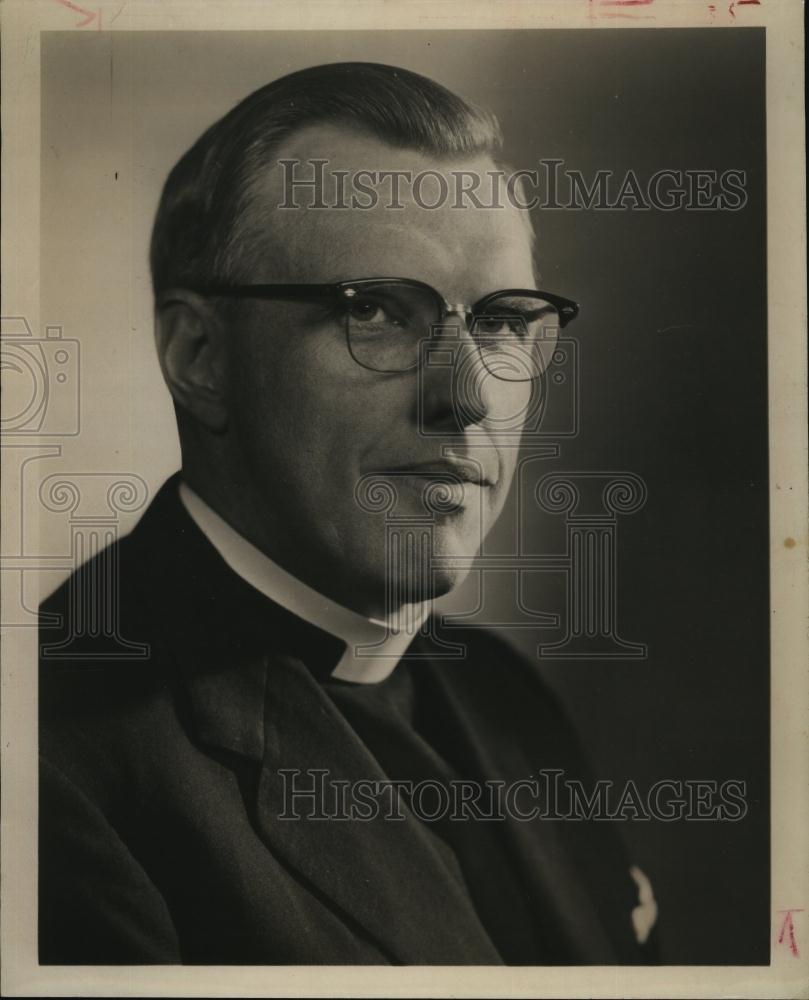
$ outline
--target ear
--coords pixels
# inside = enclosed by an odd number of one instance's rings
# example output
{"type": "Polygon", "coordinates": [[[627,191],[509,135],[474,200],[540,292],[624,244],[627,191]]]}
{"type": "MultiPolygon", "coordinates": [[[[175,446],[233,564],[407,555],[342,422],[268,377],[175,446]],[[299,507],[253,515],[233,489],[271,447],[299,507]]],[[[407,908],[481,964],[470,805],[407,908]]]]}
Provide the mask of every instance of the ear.
{"type": "Polygon", "coordinates": [[[226,329],[209,300],[184,289],[160,292],[155,310],[155,339],[162,372],[174,400],[200,423],[214,433],[223,433],[227,427],[226,384],[227,372],[226,329]]]}

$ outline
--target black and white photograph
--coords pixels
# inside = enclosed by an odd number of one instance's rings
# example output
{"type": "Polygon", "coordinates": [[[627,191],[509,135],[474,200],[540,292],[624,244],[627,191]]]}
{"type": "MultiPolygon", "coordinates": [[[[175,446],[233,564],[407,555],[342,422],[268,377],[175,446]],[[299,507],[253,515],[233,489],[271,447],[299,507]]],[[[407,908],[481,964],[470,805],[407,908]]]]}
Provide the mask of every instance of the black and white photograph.
{"type": "Polygon", "coordinates": [[[804,996],[809,985],[809,860],[802,842],[807,813],[806,266],[801,4],[584,1],[566,4],[380,4],[49,3],[8,4],[4,48],[3,423],[3,990],[25,995],[105,995],[804,996]]]}

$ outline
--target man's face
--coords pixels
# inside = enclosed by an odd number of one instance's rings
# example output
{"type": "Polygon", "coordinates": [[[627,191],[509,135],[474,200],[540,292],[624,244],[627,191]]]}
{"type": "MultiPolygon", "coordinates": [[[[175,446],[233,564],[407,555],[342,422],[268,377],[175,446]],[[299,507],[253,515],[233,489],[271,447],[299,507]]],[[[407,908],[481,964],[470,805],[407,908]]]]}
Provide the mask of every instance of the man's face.
{"type": "MultiPolygon", "coordinates": [[[[445,593],[464,579],[469,569],[447,563],[434,573],[432,585],[421,580],[425,565],[418,555],[395,557],[386,546],[386,518],[403,519],[419,532],[427,519],[432,526],[431,550],[435,557],[472,557],[501,510],[514,473],[521,416],[531,398],[531,383],[499,380],[486,370],[462,320],[452,316],[436,346],[447,349],[466,372],[460,390],[451,365],[439,364],[395,374],[382,374],[357,365],[347,348],[344,316],[326,303],[251,300],[241,303],[229,337],[229,431],[238,443],[253,524],[246,526],[252,538],[287,569],[343,603],[374,614],[384,610],[386,577],[392,575],[404,599],[410,602],[445,593]],[[440,481],[452,483],[444,510],[435,513],[424,501],[425,489],[440,481]],[[371,473],[394,493],[394,506],[373,511],[371,473]]],[[[448,302],[471,304],[493,290],[534,286],[530,240],[525,221],[515,208],[452,208],[453,198],[431,211],[402,195],[403,209],[391,209],[383,192],[376,209],[277,209],[284,198],[281,170],[276,165],[254,190],[254,210],[267,230],[247,280],[254,283],[327,283],[371,277],[405,277],[431,284],[448,302]]],[[[348,130],[315,125],[289,138],[277,157],[302,161],[297,174],[310,176],[309,159],[328,159],[327,172],[338,170],[437,170],[449,177],[452,170],[490,171],[494,165],[487,157],[456,162],[436,161],[348,130]]],[[[432,189],[425,187],[422,200],[434,199],[432,189]]],[[[297,201],[309,205],[305,192],[297,201]]]]}

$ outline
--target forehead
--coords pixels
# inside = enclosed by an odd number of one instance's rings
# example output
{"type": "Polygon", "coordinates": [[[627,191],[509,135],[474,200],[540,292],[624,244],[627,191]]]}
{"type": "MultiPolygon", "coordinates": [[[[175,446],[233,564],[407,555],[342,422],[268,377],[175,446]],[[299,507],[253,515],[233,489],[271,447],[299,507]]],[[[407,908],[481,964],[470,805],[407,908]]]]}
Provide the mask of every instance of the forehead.
{"type": "Polygon", "coordinates": [[[416,278],[438,286],[448,297],[482,294],[496,287],[533,284],[530,230],[524,212],[507,203],[501,182],[500,206],[479,208],[467,197],[455,208],[459,171],[481,179],[477,197],[485,204],[492,204],[490,171],[497,169],[490,156],[438,160],[414,150],[398,148],[358,132],[334,126],[311,126],[286,139],[251,188],[253,244],[266,246],[266,253],[254,269],[253,280],[323,282],[370,276],[399,276],[416,278]],[[324,160],[322,197],[328,208],[314,208],[312,188],[298,187],[293,196],[300,208],[278,208],[285,200],[292,201],[285,183],[292,176],[309,180],[315,175],[311,160],[324,160]],[[338,208],[337,177],[342,179],[344,201],[351,205],[353,194],[363,206],[370,198],[359,190],[360,183],[376,191],[378,202],[371,207],[338,208]],[[392,180],[381,173],[405,172],[399,183],[398,202],[402,207],[393,208],[392,180]],[[436,172],[446,180],[447,196],[443,198],[436,172]],[[418,174],[424,175],[420,190],[414,183],[418,174]]]}

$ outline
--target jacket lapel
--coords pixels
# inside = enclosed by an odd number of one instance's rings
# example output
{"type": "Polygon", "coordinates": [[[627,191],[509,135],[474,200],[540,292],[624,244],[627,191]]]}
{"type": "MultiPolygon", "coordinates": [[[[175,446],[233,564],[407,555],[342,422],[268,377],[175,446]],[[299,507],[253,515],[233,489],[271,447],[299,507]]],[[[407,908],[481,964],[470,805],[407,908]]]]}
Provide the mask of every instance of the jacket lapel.
{"type": "Polygon", "coordinates": [[[465,890],[446,865],[432,837],[422,824],[401,806],[404,819],[385,818],[390,798],[382,796],[379,816],[368,820],[348,819],[280,818],[296,812],[308,815],[311,802],[302,800],[297,810],[290,798],[293,771],[299,788],[314,788],[313,771],[327,770],[325,813],[332,815],[340,808],[328,793],[340,781],[352,788],[357,781],[386,781],[385,774],[301,661],[288,656],[272,659],[267,673],[264,762],[258,792],[258,825],[267,843],[368,934],[391,959],[400,963],[449,964],[464,962],[499,965],[500,959],[476,916],[465,890]]]}
{"type": "MultiPolygon", "coordinates": [[[[584,885],[579,858],[572,857],[570,849],[570,823],[539,819],[528,822],[510,818],[505,820],[505,833],[513,855],[517,861],[537,910],[552,953],[570,956],[570,961],[579,963],[612,964],[619,960],[615,945],[606,931],[604,918],[584,885]]],[[[499,715],[496,705],[493,711],[481,712],[479,703],[469,694],[469,684],[455,684],[453,670],[437,669],[432,672],[437,697],[442,700],[446,717],[453,728],[453,738],[481,777],[508,782],[535,776],[538,769],[558,760],[559,724],[546,728],[541,719],[534,720],[534,728],[540,735],[534,742],[534,751],[527,751],[524,739],[505,739],[503,730],[494,724],[493,717],[499,715]]],[[[487,664],[488,673],[515,668],[514,663],[487,664]]],[[[619,871],[614,874],[618,878],[627,873],[619,871]]],[[[629,930],[629,910],[625,919],[629,930]]]]}
{"type": "Polygon", "coordinates": [[[332,703],[299,655],[313,649],[321,656],[335,640],[303,624],[258,593],[233,573],[188,517],[176,495],[176,480],[169,480],[132,537],[145,551],[150,568],[142,599],[153,604],[157,621],[171,620],[163,635],[178,665],[179,693],[188,713],[189,727],[199,743],[252,760],[260,771],[253,802],[246,803],[268,848],[301,876],[304,885],[331,905],[358,933],[374,942],[393,962],[435,964],[500,964],[500,959],[478,919],[466,891],[446,863],[430,832],[402,807],[405,819],[384,818],[385,808],[376,819],[284,819],[291,779],[280,772],[299,772],[298,786],[310,787],[312,771],[327,770],[329,782],[387,781],[378,764],[332,703]],[[169,600],[172,614],[167,616],[165,602],[169,600]]]}

